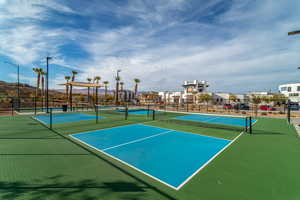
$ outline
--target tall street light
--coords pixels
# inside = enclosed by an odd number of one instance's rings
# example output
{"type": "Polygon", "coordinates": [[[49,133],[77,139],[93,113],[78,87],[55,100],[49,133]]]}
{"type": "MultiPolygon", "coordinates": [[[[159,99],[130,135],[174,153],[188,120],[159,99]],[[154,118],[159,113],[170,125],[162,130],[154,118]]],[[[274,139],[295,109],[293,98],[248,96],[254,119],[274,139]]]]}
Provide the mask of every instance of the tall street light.
{"type": "MultiPolygon", "coordinates": [[[[291,35],[293,35],[300,34],[300,30],[298,30],[296,31],[288,32],[289,37],[291,35]]],[[[297,67],[297,69],[300,69],[300,67],[297,67]]]]}
{"type": "Polygon", "coordinates": [[[18,102],[18,110],[20,107],[20,68],[19,70],[20,66],[19,65],[4,61],[6,62],[3,63],[9,64],[13,66],[17,67],[17,88],[18,102]]]}
{"type": "Polygon", "coordinates": [[[48,56],[46,58],[47,65],[46,80],[46,108],[48,114],[49,112],[49,60],[53,58],[48,56]]]}
{"type": "Polygon", "coordinates": [[[116,82],[116,86],[115,101],[116,106],[118,104],[119,90],[118,92],[119,88],[119,81],[120,79],[119,74],[121,71],[119,68],[117,71],[116,82]]]}
{"type": "Polygon", "coordinates": [[[300,30],[296,30],[298,31],[294,31],[288,32],[288,35],[293,35],[300,34],[300,30]]]}

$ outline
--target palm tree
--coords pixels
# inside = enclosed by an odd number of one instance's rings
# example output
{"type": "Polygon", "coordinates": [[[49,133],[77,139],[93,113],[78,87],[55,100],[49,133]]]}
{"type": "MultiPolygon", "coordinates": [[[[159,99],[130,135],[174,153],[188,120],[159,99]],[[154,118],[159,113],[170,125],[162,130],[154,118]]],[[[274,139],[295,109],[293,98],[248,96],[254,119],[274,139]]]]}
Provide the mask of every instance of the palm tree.
{"type": "Polygon", "coordinates": [[[119,81],[121,80],[120,76],[116,76],[115,81],[116,79],[116,84],[115,99],[115,103],[117,106],[118,102],[119,90],[119,81]]]}
{"type": "MultiPolygon", "coordinates": [[[[100,79],[101,81],[101,77],[100,76],[96,76],[95,78],[94,76],[94,79],[96,83],[98,86],[100,79]]],[[[95,97],[96,101],[96,104],[98,104],[98,88],[96,85],[95,91],[96,89],[96,99],[95,97]]]]}
{"type": "Polygon", "coordinates": [[[230,94],[229,97],[229,105],[231,101],[236,102],[237,100],[237,96],[233,94],[230,94]]]}
{"type": "MultiPolygon", "coordinates": [[[[90,87],[88,87],[88,103],[90,103],[90,87]]],[[[88,83],[90,84],[92,80],[91,78],[87,78],[88,83]]]]}
{"type": "Polygon", "coordinates": [[[68,97],[69,92],[69,84],[68,86],[69,82],[69,80],[72,78],[69,76],[65,76],[65,79],[67,83],[66,84],[66,99],[68,102],[69,96],[68,97]]]}
{"type": "Polygon", "coordinates": [[[107,93],[109,81],[104,81],[103,83],[105,87],[105,99],[107,97],[107,93]]]}
{"type": "Polygon", "coordinates": [[[139,83],[141,82],[140,79],[136,78],[134,80],[135,84],[135,88],[134,93],[135,91],[135,98],[137,96],[138,86],[139,83]]]}
{"type": "Polygon", "coordinates": [[[40,78],[42,69],[40,68],[33,68],[33,71],[37,74],[36,91],[35,97],[37,98],[38,96],[38,91],[40,87],[40,78]]]}
{"type": "Polygon", "coordinates": [[[200,94],[198,97],[199,102],[206,102],[207,108],[207,112],[208,110],[208,104],[209,102],[212,98],[213,97],[209,94],[205,94],[207,93],[203,94],[200,94]]]}
{"type": "Polygon", "coordinates": [[[257,113],[258,109],[258,105],[262,102],[262,98],[260,96],[256,95],[251,95],[250,102],[251,100],[251,102],[254,106],[255,115],[257,116],[258,112],[257,113]]]}
{"type": "MultiPolygon", "coordinates": [[[[72,95],[73,97],[72,91],[73,93],[72,88],[73,90],[72,83],[70,86],[70,93],[69,98],[71,109],[72,107],[72,95]]],[[[73,70],[72,73],[71,83],[72,82],[76,81],[75,80],[75,78],[78,73],[78,72],[73,70]]]]}

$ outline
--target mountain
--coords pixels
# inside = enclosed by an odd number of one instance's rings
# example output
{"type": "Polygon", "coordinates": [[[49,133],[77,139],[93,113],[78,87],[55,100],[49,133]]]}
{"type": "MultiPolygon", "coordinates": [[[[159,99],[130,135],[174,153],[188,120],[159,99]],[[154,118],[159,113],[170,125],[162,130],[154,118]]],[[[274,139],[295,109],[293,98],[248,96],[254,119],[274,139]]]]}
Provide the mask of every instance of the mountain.
{"type": "MultiPolygon", "coordinates": [[[[79,89],[73,88],[73,94],[86,94],[84,95],[88,94],[88,89],[79,89]]],[[[105,89],[98,89],[98,94],[100,95],[105,93],[105,89]]],[[[64,89],[57,89],[56,91],[64,93],[67,91],[64,89]]],[[[108,92],[107,90],[108,94],[113,94],[114,90],[108,90],[108,92]]],[[[90,90],[91,95],[93,90],[91,87],[90,90]]]]}
{"type": "MultiPolygon", "coordinates": [[[[0,80],[0,97],[7,97],[5,98],[13,97],[17,97],[18,93],[18,89],[17,91],[18,86],[17,83],[11,83],[3,81],[0,80]]],[[[27,84],[21,83],[20,84],[20,96],[23,97],[27,98],[30,97],[34,97],[36,92],[36,87],[27,84]]],[[[49,96],[58,96],[65,95],[61,92],[53,90],[49,90],[49,96]]]]}

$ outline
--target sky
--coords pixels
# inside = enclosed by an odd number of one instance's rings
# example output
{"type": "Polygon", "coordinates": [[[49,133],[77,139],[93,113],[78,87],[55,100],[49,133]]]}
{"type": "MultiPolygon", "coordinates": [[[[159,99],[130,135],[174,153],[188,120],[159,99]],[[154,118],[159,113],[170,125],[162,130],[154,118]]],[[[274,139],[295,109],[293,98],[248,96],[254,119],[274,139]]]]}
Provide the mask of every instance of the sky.
{"type": "Polygon", "coordinates": [[[300,71],[296,69],[300,64],[300,35],[288,36],[287,32],[300,29],[300,0],[294,0],[141,0],[91,0],[87,1],[77,0],[0,0],[0,80],[12,82],[16,81],[16,68],[13,64],[20,65],[21,81],[30,84],[35,84],[36,77],[32,70],[33,66],[45,68],[46,62],[46,56],[51,56],[49,70],[50,82],[50,87],[56,89],[61,88],[58,84],[64,82],[64,77],[71,74],[72,70],[79,71],[76,80],[85,82],[88,77],[100,76],[102,81],[109,81],[112,89],[115,84],[114,78],[117,70],[121,69],[120,75],[126,89],[133,89],[134,85],[133,78],[141,79],[140,90],[174,91],[183,90],[181,86],[185,80],[205,80],[209,82],[209,92],[222,92],[245,93],[252,91],[278,91],[278,84],[300,82],[300,71]]]}

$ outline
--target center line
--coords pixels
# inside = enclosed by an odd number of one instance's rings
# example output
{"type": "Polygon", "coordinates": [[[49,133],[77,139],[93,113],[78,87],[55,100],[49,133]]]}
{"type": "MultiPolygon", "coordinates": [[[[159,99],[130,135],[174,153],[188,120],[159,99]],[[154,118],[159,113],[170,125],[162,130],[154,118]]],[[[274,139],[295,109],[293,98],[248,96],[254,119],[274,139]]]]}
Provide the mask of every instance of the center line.
{"type": "Polygon", "coordinates": [[[135,140],[125,143],[110,147],[104,149],[101,151],[104,151],[115,148],[129,144],[141,141],[154,137],[164,134],[171,132],[173,132],[173,130],[168,131],[164,132],[154,135],[139,139],[135,140]]]}

